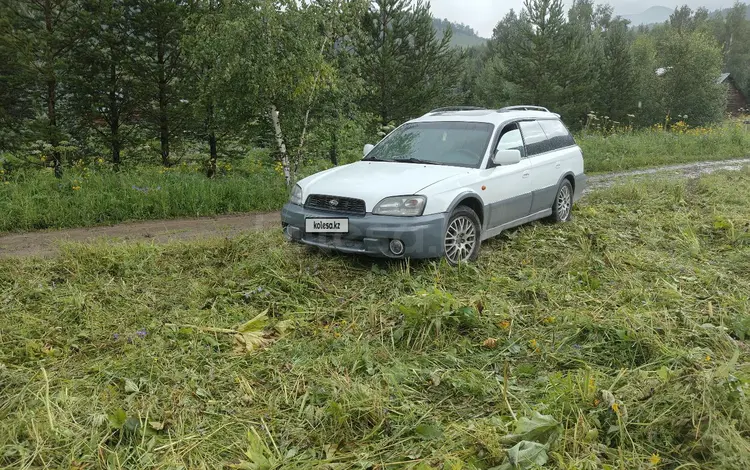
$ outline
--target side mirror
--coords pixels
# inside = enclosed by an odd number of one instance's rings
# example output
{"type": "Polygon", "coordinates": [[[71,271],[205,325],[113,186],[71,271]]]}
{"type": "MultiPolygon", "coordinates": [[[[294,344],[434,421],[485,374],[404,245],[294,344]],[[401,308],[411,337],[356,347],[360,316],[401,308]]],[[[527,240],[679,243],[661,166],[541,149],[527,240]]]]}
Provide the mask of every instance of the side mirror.
{"type": "Polygon", "coordinates": [[[509,149],[505,150],[497,150],[493,158],[493,163],[499,166],[518,164],[521,160],[521,152],[516,149],[509,149]]]}
{"type": "Polygon", "coordinates": [[[375,146],[371,144],[367,144],[364,146],[363,153],[363,157],[365,157],[373,150],[375,146]]]}

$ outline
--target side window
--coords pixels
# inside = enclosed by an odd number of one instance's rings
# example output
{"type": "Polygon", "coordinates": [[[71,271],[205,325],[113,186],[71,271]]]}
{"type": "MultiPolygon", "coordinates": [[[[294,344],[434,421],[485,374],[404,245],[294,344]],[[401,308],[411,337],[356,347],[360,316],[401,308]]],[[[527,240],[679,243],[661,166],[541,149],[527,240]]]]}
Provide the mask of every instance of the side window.
{"type": "Polygon", "coordinates": [[[529,157],[545,152],[549,150],[546,140],[547,140],[546,135],[539,123],[536,121],[520,121],[520,127],[526,147],[526,152],[529,157]]]}
{"type": "Polygon", "coordinates": [[[567,147],[574,146],[575,142],[572,136],[560,120],[543,120],[539,122],[549,141],[549,150],[554,150],[567,147]]]}

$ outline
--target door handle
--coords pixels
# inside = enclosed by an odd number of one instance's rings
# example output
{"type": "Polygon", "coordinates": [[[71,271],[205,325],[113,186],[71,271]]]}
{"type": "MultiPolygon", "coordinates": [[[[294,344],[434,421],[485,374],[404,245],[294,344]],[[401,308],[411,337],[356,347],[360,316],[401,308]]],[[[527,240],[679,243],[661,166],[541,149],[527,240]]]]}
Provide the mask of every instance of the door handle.
{"type": "Polygon", "coordinates": [[[558,169],[561,167],[561,163],[557,162],[559,163],[556,163],[555,168],[558,169]]]}
{"type": "Polygon", "coordinates": [[[528,171],[527,171],[522,174],[523,179],[524,178],[528,178],[530,176],[530,172],[528,171]]]}

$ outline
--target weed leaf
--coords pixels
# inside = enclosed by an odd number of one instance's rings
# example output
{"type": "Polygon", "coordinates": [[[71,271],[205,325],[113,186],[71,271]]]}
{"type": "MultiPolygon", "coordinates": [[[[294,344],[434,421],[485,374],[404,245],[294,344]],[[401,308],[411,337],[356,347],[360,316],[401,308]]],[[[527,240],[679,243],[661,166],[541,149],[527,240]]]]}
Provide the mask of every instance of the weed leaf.
{"type": "Polygon", "coordinates": [[[507,460],[500,466],[491,470],[523,470],[541,468],[548,460],[547,450],[549,446],[538,443],[523,440],[507,451],[507,460]]]}
{"type": "Polygon", "coordinates": [[[257,332],[261,332],[268,324],[267,310],[238,327],[237,330],[240,333],[257,332]]]}
{"type": "Polygon", "coordinates": [[[275,467],[274,460],[268,447],[253,428],[247,433],[248,447],[244,454],[248,460],[235,464],[229,465],[229,468],[247,470],[268,470],[275,467]]]}
{"type": "Polygon", "coordinates": [[[130,379],[125,379],[125,387],[124,385],[125,392],[129,394],[133,393],[137,393],[139,392],[139,388],[137,384],[133,381],[130,379]]]}
{"type": "Polygon", "coordinates": [[[442,435],[442,432],[437,426],[425,424],[416,425],[415,432],[424,438],[430,440],[438,438],[442,435]]]}
{"type": "Polygon", "coordinates": [[[234,337],[235,343],[235,352],[242,353],[252,352],[265,346],[272,341],[265,336],[264,329],[268,324],[267,310],[237,328],[237,333],[234,337]]]}
{"type": "Polygon", "coordinates": [[[502,442],[509,443],[524,441],[534,441],[546,444],[550,444],[558,437],[560,430],[560,426],[559,422],[549,415],[543,415],[535,411],[530,418],[522,417],[517,421],[514,433],[506,436],[502,442]]]}

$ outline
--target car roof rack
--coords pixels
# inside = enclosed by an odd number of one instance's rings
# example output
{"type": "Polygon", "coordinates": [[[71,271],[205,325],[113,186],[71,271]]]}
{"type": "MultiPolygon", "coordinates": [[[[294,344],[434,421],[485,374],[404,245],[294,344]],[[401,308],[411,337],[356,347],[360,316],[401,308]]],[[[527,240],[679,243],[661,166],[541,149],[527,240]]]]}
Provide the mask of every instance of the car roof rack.
{"type": "Polygon", "coordinates": [[[429,114],[440,112],[461,111],[469,111],[486,110],[486,108],[470,106],[453,106],[449,107],[445,107],[439,108],[433,110],[428,113],[429,114]]]}
{"type": "Polygon", "coordinates": [[[529,105],[518,105],[516,106],[512,106],[504,107],[498,110],[499,112],[516,111],[532,111],[551,112],[547,108],[539,106],[529,105]]]}

